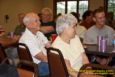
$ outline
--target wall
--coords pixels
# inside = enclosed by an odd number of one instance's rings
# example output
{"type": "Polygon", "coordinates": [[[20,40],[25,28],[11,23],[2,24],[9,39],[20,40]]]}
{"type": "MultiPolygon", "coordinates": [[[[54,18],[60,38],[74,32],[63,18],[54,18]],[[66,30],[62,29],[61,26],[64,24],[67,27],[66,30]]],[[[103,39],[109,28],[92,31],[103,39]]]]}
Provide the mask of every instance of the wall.
{"type": "Polygon", "coordinates": [[[52,9],[53,11],[53,0],[43,0],[43,7],[48,7],[52,9]]]}
{"type": "MultiPolygon", "coordinates": [[[[53,11],[53,0],[0,0],[0,25],[4,25],[3,26],[7,32],[12,31],[13,31],[18,23],[17,16],[18,13],[23,12],[27,13],[28,12],[33,11],[38,13],[42,11],[40,10],[45,7],[48,7],[52,9],[53,11]],[[4,18],[5,15],[9,15],[9,20],[6,22],[4,18]]],[[[104,4],[104,0],[89,0],[90,5],[89,9],[91,10],[95,10],[93,9],[100,7],[98,6],[103,6],[104,4]]]]}
{"type": "MultiPolygon", "coordinates": [[[[90,3],[89,7],[90,11],[91,9],[92,11],[101,6],[104,6],[104,0],[89,0],[89,5],[90,3]]],[[[54,0],[43,0],[43,7],[48,7],[52,9],[53,10],[54,9],[53,5],[53,1],[56,1],[54,0]]]]}
{"type": "MultiPolygon", "coordinates": [[[[90,3],[89,8],[91,10],[93,10],[101,6],[104,6],[104,0],[89,0],[89,5],[90,3]]],[[[44,0],[43,4],[44,2],[44,7],[48,7],[52,9],[53,9],[53,0],[44,0]]]]}
{"type": "MultiPolygon", "coordinates": [[[[104,6],[104,0],[89,0],[89,5],[90,3],[89,8],[91,10],[93,10],[101,6],[104,6]]],[[[43,0],[44,2],[43,1],[44,5],[42,6],[46,7],[46,6],[52,9],[53,9],[53,0],[43,0]]]]}
{"type": "Polygon", "coordinates": [[[23,12],[25,13],[33,11],[37,13],[40,12],[40,11],[42,7],[42,0],[0,0],[0,24],[3,25],[4,29],[5,27],[6,32],[13,31],[18,23],[17,16],[18,13],[23,12]],[[9,16],[9,19],[6,23],[4,16],[7,15],[9,16]]]}
{"type": "Polygon", "coordinates": [[[90,3],[89,8],[91,10],[93,10],[101,6],[104,6],[104,0],[89,0],[89,5],[90,3]]]}

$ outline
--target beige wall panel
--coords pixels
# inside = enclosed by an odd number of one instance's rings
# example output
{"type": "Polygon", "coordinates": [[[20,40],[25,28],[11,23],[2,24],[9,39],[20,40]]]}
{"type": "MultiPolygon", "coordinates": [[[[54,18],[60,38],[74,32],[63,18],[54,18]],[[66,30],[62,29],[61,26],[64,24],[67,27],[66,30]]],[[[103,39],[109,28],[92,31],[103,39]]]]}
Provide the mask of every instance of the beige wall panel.
{"type": "Polygon", "coordinates": [[[53,0],[43,0],[43,8],[46,7],[51,8],[53,11],[53,0]]]}
{"type": "Polygon", "coordinates": [[[13,31],[18,23],[17,16],[18,13],[23,12],[27,13],[28,12],[32,12],[32,11],[37,13],[40,12],[40,11],[42,7],[42,0],[0,0],[0,25],[1,23],[7,32],[12,31],[13,31]],[[5,15],[9,15],[9,20],[6,22],[4,17],[5,15]]]}
{"type": "MultiPolygon", "coordinates": [[[[3,26],[7,32],[12,31],[13,31],[18,23],[17,16],[17,14],[21,12],[25,12],[25,13],[33,11],[38,13],[42,11],[40,10],[45,7],[48,7],[52,9],[53,11],[53,0],[0,0],[0,24],[3,25],[3,26]],[[7,24],[4,18],[5,15],[9,15],[9,21],[8,19],[7,24]]],[[[104,6],[104,0],[90,0],[90,5],[89,9],[92,10],[93,10],[101,6],[104,6]]]]}
{"type": "Polygon", "coordinates": [[[102,6],[104,6],[104,0],[89,0],[89,4],[90,4],[89,8],[90,10],[94,10],[99,7],[102,6]]]}

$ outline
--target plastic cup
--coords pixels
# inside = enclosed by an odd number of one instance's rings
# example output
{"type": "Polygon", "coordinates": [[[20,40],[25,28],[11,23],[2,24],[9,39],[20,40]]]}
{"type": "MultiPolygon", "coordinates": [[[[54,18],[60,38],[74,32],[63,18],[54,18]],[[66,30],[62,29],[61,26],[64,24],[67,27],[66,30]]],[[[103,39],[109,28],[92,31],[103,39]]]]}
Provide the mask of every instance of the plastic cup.
{"type": "Polygon", "coordinates": [[[52,34],[51,36],[52,38],[52,42],[56,39],[57,35],[56,34],[52,34]]]}
{"type": "Polygon", "coordinates": [[[102,42],[103,38],[103,36],[98,36],[97,39],[98,50],[101,51],[102,42]]]}
{"type": "Polygon", "coordinates": [[[102,44],[101,48],[102,52],[105,52],[107,48],[107,40],[106,39],[102,39],[102,44]]]}
{"type": "Polygon", "coordinates": [[[14,34],[13,32],[9,32],[8,34],[8,38],[13,38],[14,34]]]}

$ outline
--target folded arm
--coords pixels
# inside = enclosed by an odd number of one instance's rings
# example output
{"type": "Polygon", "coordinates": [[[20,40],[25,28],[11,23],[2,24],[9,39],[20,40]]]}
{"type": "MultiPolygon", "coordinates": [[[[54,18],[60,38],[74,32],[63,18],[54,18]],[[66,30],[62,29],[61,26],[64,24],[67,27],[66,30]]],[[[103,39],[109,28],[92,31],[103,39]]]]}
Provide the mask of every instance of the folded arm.
{"type": "Polygon", "coordinates": [[[42,31],[40,32],[47,33],[54,31],[54,27],[52,26],[41,26],[40,30],[42,31]]]}
{"type": "Polygon", "coordinates": [[[44,52],[39,52],[36,56],[35,54],[35,58],[36,58],[44,62],[48,62],[47,57],[47,56],[42,53],[44,52]]]}

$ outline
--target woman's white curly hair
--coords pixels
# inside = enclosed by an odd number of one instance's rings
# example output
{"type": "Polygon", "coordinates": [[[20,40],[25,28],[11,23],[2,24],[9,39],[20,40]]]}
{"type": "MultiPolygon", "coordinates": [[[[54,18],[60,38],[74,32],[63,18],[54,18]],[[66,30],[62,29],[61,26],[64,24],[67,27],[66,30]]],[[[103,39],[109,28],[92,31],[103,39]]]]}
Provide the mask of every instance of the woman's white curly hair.
{"type": "Polygon", "coordinates": [[[66,14],[59,16],[56,21],[56,30],[58,35],[59,35],[67,28],[71,26],[73,26],[77,24],[77,19],[71,14],[66,14]]]}

